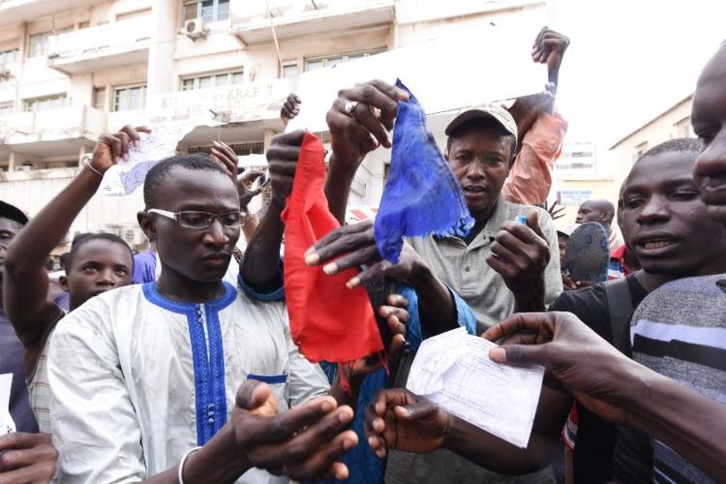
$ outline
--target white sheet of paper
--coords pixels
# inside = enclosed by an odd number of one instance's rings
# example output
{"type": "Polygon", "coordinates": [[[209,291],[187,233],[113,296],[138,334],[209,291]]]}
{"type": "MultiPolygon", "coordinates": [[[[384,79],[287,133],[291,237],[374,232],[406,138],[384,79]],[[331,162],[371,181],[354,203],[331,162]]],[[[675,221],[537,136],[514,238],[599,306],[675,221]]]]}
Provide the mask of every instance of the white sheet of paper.
{"type": "Polygon", "coordinates": [[[16,425],[10,413],[10,399],[13,377],[12,373],[0,375],[0,435],[4,435],[16,431],[16,425]]]}
{"type": "Polygon", "coordinates": [[[528,444],[539,399],[544,372],[544,368],[539,366],[520,368],[497,364],[489,359],[489,350],[497,345],[478,337],[467,334],[465,328],[459,328],[426,340],[421,344],[411,369],[406,388],[415,394],[427,397],[454,415],[520,448],[525,448],[528,444]]]}
{"type": "Polygon", "coordinates": [[[398,77],[414,93],[428,115],[457,110],[474,105],[508,99],[543,91],[547,78],[546,67],[533,63],[530,56],[532,40],[541,27],[541,20],[532,20],[515,26],[484,27],[479,31],[442,35],[436,39],[418,41],[403,47],[328,67],[302,73],[297,80],[294,92],[301,98],[300,114],[287,124],[286,132],[307,128],[312,132],[327,131],[326,114],[332,103],[338,96],[338,91],[372,79],[379,79],[392,84],[398,77]],[[528,31],[532,32],[532,36],[521,34],[528,31]],[[500,69],[506,65],[506,73],[500,69]]]}
{"type": "Polygon", "coordinates": [[[143,184],[146,175],[153,164],[176,153],[176,146],[186,134],[193,129],[194,125],[187,123],[167,123],[152,127],[152,133],[140,133],[140,146],[129,146],[129,157],[127,161],[121,160],[106,171],[99,190],[103,195],[112,196],[121,196],[130,194],[143,184]]]}

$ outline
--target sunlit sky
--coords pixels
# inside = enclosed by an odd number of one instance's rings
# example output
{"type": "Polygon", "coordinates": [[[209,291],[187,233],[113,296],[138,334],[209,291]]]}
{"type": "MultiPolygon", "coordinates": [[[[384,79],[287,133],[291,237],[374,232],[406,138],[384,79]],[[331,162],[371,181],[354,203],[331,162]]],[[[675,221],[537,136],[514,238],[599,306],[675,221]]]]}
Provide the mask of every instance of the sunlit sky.
{"type": "Polygon", "coordinates": [[[559,107],[570,122],[568,140],[592,140],[606,147],[665,110],[692,92],[700,70],[726,36],[726,0],[615,0],[601,1],[579,0],[548,0],[548,14],[550,25],[566,34],[572,39],[560,75],[559,107]]]}

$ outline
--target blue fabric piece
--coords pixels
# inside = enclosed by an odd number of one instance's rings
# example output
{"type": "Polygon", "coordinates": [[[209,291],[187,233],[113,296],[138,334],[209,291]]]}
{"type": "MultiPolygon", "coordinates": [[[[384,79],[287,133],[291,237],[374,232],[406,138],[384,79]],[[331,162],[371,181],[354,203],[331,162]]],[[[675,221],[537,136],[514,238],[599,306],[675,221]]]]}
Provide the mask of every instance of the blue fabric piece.
{"type": "MultiPolygon", "coordinates": [[[[375,456],[367,442],[363,431],[365,407],[372,404],[378,391],[390,387],[388,374],[383,368],[365,377],[359,392],[354,421],[351,427],[359,437],[359,445],[352,449],[344,455],[343,460],[350,472],[350,478],[344,483],[363,484],[370,484],[383,483],[386,461],[375,456]]],[[[394,293],[404,296],[409,302],[409,319],[406,338],[409,344],[409,351],[415,354],[423,340],[418,308],[418,298],[413,288],[405,283],[400,283],[394,293]]],[[[467,304],[453,291],[449,289],[454,299],[457,311],[457,321],[460,326],[465,327],[470,334],[476,334],[476,317],[467,304]]],[[[332,386],[337,372],[337,364],[323,361],[320,365],[332,386]]],[[[340,483],[344,481],[320,481],[326,483],[340,483]]],[[[390,368],[391,374],[395,374],[395,368],[390,368]]]]}
{"type": "Polygon", "coordinates": [[[409,101],[398,103],[398,112],[393,133],[390,174],[383,192],[379,210],[375,219],[375,237],[378,250],[382,257],[392,263],[398,263],[404,236],[451,235],[464,237],[475,224],[467,208],[461,187],[451,171],[432,134],[426,124],[425,112],[417,100],[398,79],[396,86],[409,93],[409,101]]]}
{"type": "Polygon", "coordinates": [[[194,370],[197,438],[197,444],[201,446],[205,444],[225,425],[227,418],[224,353],[220,322],[218,316],[219,312],[233,303],[237,296],[236,288],[224,282],[225,293],[218,299],[202,304],[183,303],[170,300],[162,295],[158,290],[154,281],[143,285],[143,293],[148,301],[170,311],[186,315],[187,319],[192,350],[194,370]],[[205,319],[207,330],[205,335],[204,325],[205,319]],[[207,345],[209,349],[209,357],[207,353],[207,345]]]}

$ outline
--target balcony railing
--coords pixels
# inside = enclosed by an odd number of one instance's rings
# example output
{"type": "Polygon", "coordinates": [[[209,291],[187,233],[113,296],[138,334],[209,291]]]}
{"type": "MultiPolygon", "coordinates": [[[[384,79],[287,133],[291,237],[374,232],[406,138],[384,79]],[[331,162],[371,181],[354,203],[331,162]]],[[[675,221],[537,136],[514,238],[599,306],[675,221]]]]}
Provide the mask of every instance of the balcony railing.
{"type": "Polygon", "coordinates": [[[62,34],[62,41],[49,53],[48,60],[49,66],[68,74],[72,74],[98,71],[103,69],[127,66],[147,62],[150,39],[151,17],[147,16],[76,30],[62,34]]]}
{"type": "Polygon", "coordinates": [[[393,22],[395,15],[395,0],[329,0],[325,2],[305,0],[272,0],[264,1],[257,0],[244,3],[244,10],[238,13],[232,10],[231,30],[246,45],[273,41],[273,26],[278,39],[298,36],[310,33],[320,33],[371,26],[393,22]]]}
{"type": "Polygon", "coordinates": [[[0,131],[4,145],[12,145],[83,138],[94,141],[105,131],[105,113],[89,106],[72,107],[36,112],[27,112],[6,116],[0,118],[0,131]]]}

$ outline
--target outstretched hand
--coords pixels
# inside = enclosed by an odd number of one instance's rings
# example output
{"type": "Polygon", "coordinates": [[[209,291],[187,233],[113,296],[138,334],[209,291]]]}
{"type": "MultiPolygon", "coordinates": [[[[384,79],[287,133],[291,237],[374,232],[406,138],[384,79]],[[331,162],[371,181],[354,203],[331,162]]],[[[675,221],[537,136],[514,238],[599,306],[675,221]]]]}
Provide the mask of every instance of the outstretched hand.
{"type": "Polygon", "coordinates": [[[415,395],[405,389],[387,389],[378,392],[374,403],[365,409],[365,419],[364,432],[368,443],[378,458],[384,458],[390,448],[409,452],[420,453],[430,452],[441,447],[451,426],[451,416],[444,410],[429,400],[415,395]]]}
{"type": "Polygon", "coordinates": [[[483,337],[491,341],[503,340],[500,347],[490,350],[490,358],[495,361],[515,365],[543,365],[569,393],[590,410],[605,419],[619,424],[628,425],[626,411],[620,406],[615,398],[627,372],[629,366],[637,365],[601,338],[571,313],[559,312],[542,313],[517,313],[484,332],[483,337]]]}
{"type": "Polygon", "coordinates": [[[345,429],[353,419],[353,410],[347,406],[338,407],[334,398],[328,396],[317,399],[291,409],[281,414],[277,414],[277,402],[269,385],[249,379],[239,387],[231,420],[235,443],[240,453],[252,466],[266,470],[274,475],[285,475],[294,480],[345,479],[350,475],[347,467],[340,460],[345,452],[358,444],[356,433],[345,429]]]}
{"type": "Polygon", "coordinates": [[[334,230],[316,242],[305,254],[307,264],[312,266],[323,265],[323,271],[329,275],[334,275],[342,271],[363,266],[363,270],[346,283],[350,289],[385,276],[391,277],[397,280],[407,280],[413,276],[415,272],[423,262],[413,248],[405,242],[398,263],[394,264],[382,259],[376,245],[374,233],[374,226],[372,221],[365,221],[355,224],[342,226],[334,230]]]}
{"type": "Polygon", "coordinates": [[[552,220],[555,220],[564,217],[564,212],[567,208],[563,206],[558,207],[559,202],[556,199],[550,206],[546,200],[543,207],[551,216],[552,220]]]}

